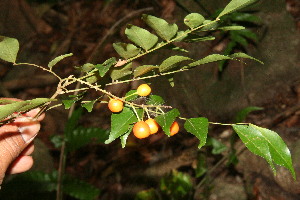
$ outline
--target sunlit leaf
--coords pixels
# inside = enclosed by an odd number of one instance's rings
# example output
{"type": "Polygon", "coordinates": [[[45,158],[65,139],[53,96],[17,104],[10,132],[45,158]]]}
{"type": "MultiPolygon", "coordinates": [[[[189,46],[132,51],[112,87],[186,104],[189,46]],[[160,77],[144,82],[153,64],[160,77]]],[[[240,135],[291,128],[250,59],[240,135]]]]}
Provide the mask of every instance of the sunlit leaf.
{"type": "Polygon", "coordinates": [[[133,25],[127,25],[127,27],[125,31],[125,33],[129,40],[130,40],[136,44],[137,45],[141,47],[145,50],[149,50],[150,49],[157,43],[158,39],[158,37],[147,30],[133,25]]]}
{"type": "Polygon", "coordinates": [[[209,31],[217,29],[219,24],[217,23],[219,22],[209,20],[205,20],[203,23],[204,27],[200,29],[202,30],[200,31],[209,31]]]}
{"type": "Polygon", "coordinates": [[[252,126],[246,125],[232,125],[233,128],[239,136],[242,141],[249,150],[253,153],[264,158],[267,161],[271,167],[274,173],[276,173],[276,170],[274,166],[273,159],[272,159],[268,143],[268,141],[266,141],[262,135],[263,134],[252,126]]]}
{"type": "Polygon", "coordinates": [[[163,39],[168,41],[173,38],[176,34],[178,30],[178,26],[175,24],[170,24],[166,21],[164,19],[158,18],[154,16],[144,14],[142,17],[142,18],[146,23],[149,26],[156,32],[158,36],[159,36],[163,39]]]}
{"type": "Polygon", "coordinates": [[[184,42],[191,42],[191,43],[195,42],[199,42],[208,41],[215,40],[215,37],[213,36],[201,36],[194,34],[189,34],[184,40],[184,42]]]}
{"type": "Polygon", "coordinates": [[[190,67],[193,67],[204,64],[208,63],[213,62],[224,60],[228,60],[232,59],[231,57],[222,55],[220,54],[212,54],[210,55],[205,57],[197,61],[193,62],[187,65],[190,67]]]}
{"type": "MultiPolygon", "coordinates": [[[[130,128],[132,124],[138,121],[138,119],[134,112],[131,108],[125,107],[124,108],[121,113],[113,113],[111,116],[111,131],[109,135],[109,140],[108,138],[105,142],[105,144],[109,144],[110,143],[121,136],[125,134],[130,128]]],[[[142,111],[143,113],[142,109],[136,109],[140,117],[141,117],[142,111]]]]}
{"type": "Polygon", "coordinates": [[[137,93],[137,90],[132,90],[128,91],[125,95],[126,101],[132,101],[136,100],[139,96],[137,93]]]}
{"type": "Polygon", "coordinates": [[[263,62],[257,59],[242,52],[238,52],[240,53],[236,53],[229,55],[231,58],[245,58],[254,60],[260,63],[261,64],[265,64],[263,62]]]}
{"type": "Polygon", "coordinates": [[[141,76],[155,69],[159,69],[158,68],[157,66],[149,65],[144,65],[137,67],[134,71],[134,78],[137,77],[141,76]]]}
{"type": "Polygon", "coordinates": [[[246,28],[243,26],[225,26],[217,28],[225,31],[227,31],[239,30],[243,30],[246,28]]]}
{"type": "Polygon", "coordinates": [[[1,59],[8,62],[14,63],[16,62],[16,58],[19,50],[19,43],[17,39],[13,38],[6,37],[2,36],[0,36],[0,59],[1,59]]]}
{"type": "Polygon", "coordinates": [[[127,139],[131,132],[133,127],[133,125],[130,125],[128,130],[125,134],[120,137],[121,143],[122,148],[125,148],[127,141],[127,139]]]}
{"type": "Polygon", "coordinates": [[[116,62],[116,58],[114,57],[107,59],[104,63],[95,65],[95,68],[98,69],[99,73],[100,76],[102,77],[106,76],[105,75],[109,70],[116,62]]]}
{"type": "Polygon", "coordinates": [[[123,43],[119,42],[120,43],[113,43],[113,46],[117,53],[122,57],[126,59],[132,58],[133,57],[139,54],[139,53],[141,49],[132,44],[123,43]]]}
{"type": "Polygon", "coordinates": [[[110,75],[113,80],[117,80],[122,78],[126,76],[131,74],[132,72],[132,62],[129,63],[124,66],[125,67],[117,68],[113,69],[110,75]]]}
{"type": "Polygon", "coordinates": [[[218,16],[217,18],[219,18],[223,16],[239,9],[241,9],[257,1],[258,0],[230,0],[232,1],[228,4],[227,5],[223,10],[218,16]]]}
{"type": "Polygon", "coordinates": [[[192,29],[201,25],[205,20],[205,19],[201,14],[197,13],[191,13],[187,15],[184,19],[184,23],[189,27],[192,29]]]}
{"type": "Polygon", "coordinates": [[[54,99],[42,98],[38,98],[34,99],[25,101],[20,101],[7,104],[0,106],[0,120],[2,120],[8,117],[14,113],[23,112],[25,112],[38,107],[45,104],[51,101],[54,101],[54,99]]]}
{"type": "Polygon", "coordinates": [[[273,161],[278,165],[283,166],[288,169],[291,173],[294,179],[296,179],[296,177],[292,162],[292,160],[290,152],[287,146],[280,136],[275,132],[268,129],[256,126],[257,125],[250,124],[250,126],[257,130],[261,133],[263,138],[267,141],[271,155],[273,161]]]}
{"type": "Polygon", "coordinates": [[[164,99],[161,97],[157,95],[150,95],[148,100],[147,103],[149,105],[161,105],[165,103],[164,99]]]}
{"type": "Polygon", "coordinates": [[[189,132],[197,137],[200,141],[200,143],[198,147],[199,149],[203,146],[205,145],[208,132],[208,119],[206,118],[201,117],[199,118],[193,118],[187,119],[184,125],[184,128],[189,132]]]}
{"type": "Polygon", "coordinates": [[[48,66],[50,69],[55,65],[62,60],[67,57],[69,57],[73,55],[73,53],[68,53],[70,54],[61,55],[55,58],[51,61],[49,62],[48,66]]]}
{"type": "Polygon", "coordinates": [[[189,60],[193,60],[191,58],[183,56],[172,56],[163,61],[159,67],[159,71],[162,72],[168,71],[169,70],[177,66],[178,63],[189,60]]]}
{"type": "Polygon", "coordinates": [[[93,108],[94,105],[97,100],[93,100],[95,101],[90,101],[82,104],[81,106],[85,108],[86,108],[87,111],[90,112],[94,109],[93,108]]]}
{"type": "Polygon", "coordinates": [[[155,118],[155,121],[161,126],[163,130],[166,135],[170,136],[170,128],[172,124],[175,120],[180,114],[178,110],[179,109],[172,109],[172,110],[164,114],[160,115],[155,118]]]}

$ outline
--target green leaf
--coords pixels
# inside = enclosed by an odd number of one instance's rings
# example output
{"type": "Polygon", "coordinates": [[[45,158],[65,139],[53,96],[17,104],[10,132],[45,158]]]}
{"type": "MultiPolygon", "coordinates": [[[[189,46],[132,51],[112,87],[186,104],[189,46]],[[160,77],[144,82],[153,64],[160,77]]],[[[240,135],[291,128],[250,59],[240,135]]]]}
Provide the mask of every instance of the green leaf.
{"type": "Polygon", "coordinates": [[[164,99],[161,97],[157,95],[150,95],[148,101],[147,100],[147,105],[161,105],[165,103],[164,99]]]}
{"type": "Polygon", "coordinates": [[[244,121],[249,113],[254,111],[263,110],[263,108],[262,107],[258,107],[250,106],[252,107],[247,107],[239,111],[236,115],[234,121],[236,123],[240,123],[244,121]]]}
{"type": "Polygon", "coordinates": [[[249,30],[245,29],[246,30],[242,30],[238,31],[238,35],[239,34],[245,37],[246,38],[253,40],[255,42],[259,41],[258,40],[258,39],[257,35],[253,32],[249,30]]]}
{"type": "Polygon", "coordinates": [[[130,135],[131,131],[132,131],[133,125],[130,125],[129,129],[128,130],[125,134],[120,137],[122,148],[125,148],[128,136],[130,135]]]}
{"type": "Polygon", "coordinates": [[[244,53],[240,52],[238,53],[236,53],[229,55],[231,58],[245,58],[254,60],[260,63],[261,64],[265,64],[263,62],[259,60],[244,53]]]}
{"type": "Polygon", "coordinates": [[[163,19],[159,18],[149,15],[144,14],[143,13],[142,18],[146,23],[149,26],[156,32],[158,36],[167,41],[171,40],[177,33],[178,29],[178,26],[175,24],[170,24],[166,21],[163,19]]]}
{"type": "Polygon", "coordinates": [[[273,160],[277,165],[283,166],[288,169],[291,173],[294,179],[296,179],[296,175],[293,167],[291,155],[289,150],[287,146],[279,135],[275,132],[268,129],[256,126],[257,125],[250,124],[250,128],[251,127],[258,131],[262,134],[262,136],[268,144],[270,153],[273,160]]]}
{"type": "Polygon", "coordinates": [[[160,115],[155,118],[155,120],[162,128],[166,135],[170,136],[170,128],[172,124],[175,120],[180,114],[178,110],[179,109],[172,109],[172,110],[164,114],[160,115]]]}
{"type": "MultiPolygon", "coordinates": [[[[125,107],[124,108],[119,114],[113,113],[111,116],[111,131],[109,137],[110,138],[105,141],[105,144],[109,144],[110,143],[119,137],[125,134],[130,128],[131,124],[132,124],[138,121],[138,119],[134,112],[131,108],[125,107]]],[[[139,116],[141,116],[143,111],[141,110],[143,109],[136,109],[137,112],[139,116]]]]}
{"type": "Polygon", "coordinates": [[[205,36],[205,37],[194,34],[189,34],[188,37],[187,36],[184,40],[184,42],[192,42],[190,43],[199,42],[208,41],[215,40],[215,37],[213,36],[205,36]]]}
{"type": "Polygon", "coordinates": [[[109,131],[107,130],[102,129],[94,127],[87,127],[89,128],[81,127],[76,127],[78,128],[74,128],[72,132],[69,134],[68,134],[66,138],[67,142],[66,148],[68,152],[70,152],[80,148],[86,145],[92,141],[92,139],[96,139],[97,141],[102,143],[106,140],[108,139],[109,131]]]}
{"type": "Polygon", "coordinates": [[[62,60],[67,57],[69,57],[73,55],[73,53],[68,53],[70,54],[61,55],[55,58],[51,61],[49,62],[48,66],[50,69],[55,65],[62,60]]]}
{"type": "Polygon", "coordinates": [[[231,57],[222,55],[220,54],[212,54],[210,55],[205,57],[197,61],[193,62],[187,65],[190,67],[194,67],[199,65],[206,64],[212,62],[220,61],[223,60],[227,60],[232,59],[231,57]]]}
{"type": "Polygon", "coordinates": [[[220,154],[226,150],[227,150],[227,146],[226,146],[222,143],[219,141],[213,138],[209,137],[207,140],[207,145],[211,145],[212,147],[212,154],[216,155],[220,154]]]}
{"type": "Polygon", "coordinates": [[[223,10],[218,16],[217,18],[219,18],[223,16],[239,9],[241,9],[257,1],[258,0],[232,0],[223,10]]]}
{"type": "Polygon", "coordinates": [[[64,137],[62,136],[64,135],[53,135],[51,136],[50,137],[50,141],[53,143],[55,148],[60,148],[63,144],[65,141],[64,137]]]}
{"type": "Polygon", "coordinates": [[[95,68],[98,69],[99,73],[100,76],[102,77],[106,76],[105,75],[109,70],[116,62],[116,58],[114,57],[107,59],[104,63],[95,65],[95,68]]]}
{"type": "Polygon", "coordinates": [[[172,68],[176,67],[179,62],[187,61],[188,60],[192,60],[191,58],[183,56],[172,56],[163,61],[159,67],[159,71],[162,72],[164,72],[170,70],[172,68]]]}
{"type": "Polygon", "coordinates": [[[163,193],[167,195],[169,197],[166,199],[189,199],[187,196],[190,192],[192,190],[193,186],[191,179],[191,177],[187,174],[180,172],[174,170],[170,175],[161,179],[160,184],[160,189],[163,193]]]}
{"type": "Polygon", "coordinates": [[[126,76],[131,74],[132,72],[132,62],[129,63],[124,66],[125,67],[117,68],[113,69],[110,75],[112,79],[113,80],[117,80],[122,78],[126,76]]]}
{"type": "Polygon", "coordinates": [[[151,65],[141,65],[143,66],[138,66],[134,71],[134,78],[141,76],[155,69],[159,68],[159,67],[151,65]]]}
{"type": "Polygon", "coordinates": [[[16,62],[16,58],[19,50],[19,43],[17,39],[13,38],[6,37],[2,36],[0,36],[0,59],[1,59],[8,62],[14,63],[16,62]]]}
{"type": "Polygon", "coordinates": [[[218,25],[218,22],[209,20],[205,20],[203,23],[204,27],[200,29],[202,30],[200,31],[209,31],[217,29],[218,25]]]}
{"type": "Polygon", "coordinates": [[[236,21],[246,22],[255,23],[260,23],[261,21],[260,17],[257,16],[252,14],[247,13],[235,12],[236,13],[232,13],[230,17],[231,20],[236,21]]]}
{"type": "MultiPolygon", "coordinates": [[[[224,55],[228,55],[232,53],[233,50],[236,46],[236,42],[234,41],[230,41],[223,52],[224,55]]],[[[219,64],[218,68],[220,72],[223,71],[224,68],[227,63],[228,60],[221,60],[219,63],[219,64]]]]}
{"type": "Polygon", "coordinates": [[[156,189],[151,189],[147,190],[144,190],[137,193],[134,200],[155,200],[159,199],[159,198],[156,191],[154,190],[156,189]]]}
{"type": "Polygon", "coordinates": [[[119,42],[120,43],[113,43],[113,46],[117,53],[122,57],[126,59],[132,58],[133,57],[137,55],[138,55],[141,50],[141,49],[132,44],[123,43],[119,42]]]}
{"type": "Polygon", "coordinates": [[[187,119],[184,125],[184,128],[189,132],[197,137],[200,141],[200,143],[198,147],[199,149],[203,146],[205,145],[208,132],[208,119],[206,118],[201,117],[199,118],[193,118],[187,119]]]}
{"type": "Polygon", "coordinates": [[[90,72],[93,68],[94,70],[95,65],[90,63],[85,63],[87,64],[84,64],[81,68],[82,71],[86,73],[90,72]]]}
{"type": "Polygon", "coordinates": [[[197,160],[197,166],[195,170],[196,179],[197,178],[198,178],[205,174],[207,171],[206,161],[206,157],[205,155],[201,153],[198,157],[197,160]]]}
{"type": "Polygon", "coordinates": [[[82,114],[83,110],[83,108],[79,107],[81,108],[76,109],[72,114],[70,118],[68,120],[65,126],[64,133],[64,134],[66,138],[67,139],[72,136],[73,132],[77,126],[79,120],[82,114]]]}
{"type": "Polygon", "coordinates": [[[139,97],[137,93],[136,94],[137,90],[131,90],[129,91],[125,94],[126,101],[133,101],[137,99],[139,97]]]}
{"type": "Polygon", "coordinates": [[[245,48],[247,48],[248,44],[248,43],[247,39],[242,36],[236,31],[232,31],[231,33],[230,31],[230,39],[241,45],[245,48]]]}
{"type": "Polygon", "coordinates": [[[225,26],[217,28],[220,29],[224,31],[230,31],[239,30],[243,30],[246,28],[243,26],[225,26]]]}
{"type": "Polygon", "coordinates": [[[85,103],[81,105],[82,107],[86,108],[87,111],[90,112],[92,111],[94,105],[97,100],[93,100],[95,101],[90,101],[85,103]]]}
{"type": "Polygon", "coordinates": [[[34,99],[25,101],[20,101],[12,103],[7,104],[0,106],[0,120],[2,120],[8,117],[14,113],[17,113],[22,112],[20,113],[26,112],[33,109],[41,106],[42,105],[51,101],[54,101],[54,99],[42,98],[38,98],[34,99]]]}
{"type": "Polygon", "coordinates": [[[197,13],[191,13],[187,15],[184,19],[184,23],[189,27],[192,29],[197,27],[201,25],[205,20],[205,19],[201,14],[197,13]]]}
{"type": "Polygon", "coordinates": [[[188,50],[182,48],[174,45],[175,44],[170,43],[172,44],[169,44],[163,47],[163,48],[172,50],[182,52],[188,52],[188,50]]]}
{"type": "Polygon", "coordinates": [[[70,176],[65,175],[63,182],[63,192],[68,195],[79,200],[96,200],[100,193],[100,190],[94,186],[86,182],[70,176]]]}
{"type": "Polygon", "coordinates": [[[150,49],[157,43],[158,39],[158,37],[157,36],[142,28],[132,25],[127,25],[127,27],[125,31],[125,33],[129,40],[130,40],[136,44],[137,45],[141,47],[146,51],[150,49]]]}
{"type": "Polygon", "coordinates": [[[253,153],[264,158],[269,164],[271,167],[274,173],[276,173],[276,169],[275,169],[269,148],[268,142],[263,137],[261,132],[256,129],[252,126],[246,125],[232,125],[233,128],[247,148],[253,153]]]}

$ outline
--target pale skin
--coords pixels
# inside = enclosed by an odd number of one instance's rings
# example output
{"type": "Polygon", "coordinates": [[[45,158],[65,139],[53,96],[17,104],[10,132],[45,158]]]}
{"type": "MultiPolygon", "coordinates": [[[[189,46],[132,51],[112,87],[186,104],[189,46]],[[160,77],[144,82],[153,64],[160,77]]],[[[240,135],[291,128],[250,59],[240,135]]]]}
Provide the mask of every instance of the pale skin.
{"type": "Polygon", "coordinates": [[[39,111],[39,109],[34,109],[17,118],[14,122],[4,125],[0,127],[0,187],[6,174],[13,174],[25,172],[31,168],[33,164],[33,160],[31,155],[34,150],[33,140],[39,131],[40,129],[40,121],[46,116],[43,114],[35,120],[34,118],[39,111]]]}

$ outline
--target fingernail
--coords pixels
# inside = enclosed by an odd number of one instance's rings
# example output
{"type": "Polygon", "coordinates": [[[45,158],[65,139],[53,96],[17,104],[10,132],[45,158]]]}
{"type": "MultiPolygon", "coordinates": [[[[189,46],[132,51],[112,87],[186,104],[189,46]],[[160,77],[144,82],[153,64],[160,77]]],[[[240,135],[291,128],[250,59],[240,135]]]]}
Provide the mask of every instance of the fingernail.
{"type": "Polygon", "coordinates": [[[40,128],[40,126],[39,122],[35,121],[32,121],[32,119],[24,117],[25,118],[18,119],[18,129],[21,134],[22,137],[25,142],[25,143],[29,143],[34,139],[38,132],[40,128]]]}

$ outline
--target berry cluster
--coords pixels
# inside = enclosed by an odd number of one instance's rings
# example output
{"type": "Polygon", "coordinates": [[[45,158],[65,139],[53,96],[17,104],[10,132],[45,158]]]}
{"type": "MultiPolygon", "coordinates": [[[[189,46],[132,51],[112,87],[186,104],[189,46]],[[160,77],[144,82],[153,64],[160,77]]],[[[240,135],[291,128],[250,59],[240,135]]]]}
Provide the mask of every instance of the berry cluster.
{"type": "MultiPolygon", "coordinates": [[[[155,121],[155,119],[149,117],[147,120],[143,121],[141,120],[134,124],[132,131],[136,138],[142,139],[147,137],[158,132],[160,128],[159,124],[155,121]]],[[[122,99],[113,99],[112,97],[108,103],[108,107],[111,112],[117,113],[122,111],[124,107],[124,100],[122,99]]],[[[136,93],[133,93],[145,98],[147,96],[151,93],[151,87],[147,84],[141,84],[137,89],[136,93]]],[[[170,136],[172,136],[179,132],[179,124],[175,121],[174,121],[170,128],[170,136]]]]}

